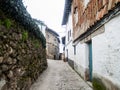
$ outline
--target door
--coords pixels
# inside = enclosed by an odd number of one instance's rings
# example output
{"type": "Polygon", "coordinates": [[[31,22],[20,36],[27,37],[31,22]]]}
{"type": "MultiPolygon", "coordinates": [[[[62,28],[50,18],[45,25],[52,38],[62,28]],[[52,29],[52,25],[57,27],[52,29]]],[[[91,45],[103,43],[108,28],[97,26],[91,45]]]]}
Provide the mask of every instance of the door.
{"type": "Polygon", "coordinates": [[[88,47],[89,49],[88,48],[89,52],[89,80],[92,81],[92,41],[91,41],[89,42],[88,43],[88,47]]]}

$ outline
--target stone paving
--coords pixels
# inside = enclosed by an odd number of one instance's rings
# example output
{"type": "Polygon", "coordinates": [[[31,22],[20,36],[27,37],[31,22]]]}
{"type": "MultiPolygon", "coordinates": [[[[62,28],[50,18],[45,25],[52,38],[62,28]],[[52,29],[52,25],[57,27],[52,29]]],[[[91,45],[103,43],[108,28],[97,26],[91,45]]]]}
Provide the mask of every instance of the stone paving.
{"type": "Polygon", "coordinates": [[[80,76],[68,65],[68,63],[62,61],[48,60],[48,67],[42,74],[34,84],[32,85],[30,90],[94,90],[87,84],[86,83],[82,78],[81,80],[80,76]]]}

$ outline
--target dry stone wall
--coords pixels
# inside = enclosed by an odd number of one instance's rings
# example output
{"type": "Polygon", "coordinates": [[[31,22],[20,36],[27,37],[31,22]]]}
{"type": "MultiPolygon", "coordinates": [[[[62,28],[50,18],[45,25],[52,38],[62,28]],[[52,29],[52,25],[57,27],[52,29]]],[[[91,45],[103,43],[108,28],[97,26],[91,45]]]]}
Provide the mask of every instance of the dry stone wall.
{"type": "Polygon", "coordinates": [[[39,30],[38,26],[35,24],[29,14],[28,14],[22,3],[22,0],[0,0],[0,90],[29,90],[30,87],[42,72],[42,71],[46,69],[47,65],[45,44],[46,44],[45,38],[39,30]],[[15,10],[16,6],[18,8],[15,10]]]}

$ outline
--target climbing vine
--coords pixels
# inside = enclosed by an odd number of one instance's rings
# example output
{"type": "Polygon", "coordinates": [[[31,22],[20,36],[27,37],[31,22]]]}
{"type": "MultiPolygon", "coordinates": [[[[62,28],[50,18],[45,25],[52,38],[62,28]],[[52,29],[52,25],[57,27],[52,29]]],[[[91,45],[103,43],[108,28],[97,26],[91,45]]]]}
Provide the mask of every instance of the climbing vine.
{"type": "MultiPolygon", "coordinates": [[[[40,31],[38,26],[34,21],[30,15],[27,11],[24,5],[23,4],[22,0],[0,0],[0,9],[3,13],[4,11],[4,13],[7,17],[12,19],[19,23],[19,24],[25,28],[25,30],[27,30],[29,32],[34,33],[32,34],[42,42],[42,45],[45,49],[46,45],[46,40],[44,36],[41,31],[40,31]]],[[[6,19],[5,23],[6,21],[6,27],[9,28],[10,28],[11,24],[9,21],[9,19],[6,19]]]]}

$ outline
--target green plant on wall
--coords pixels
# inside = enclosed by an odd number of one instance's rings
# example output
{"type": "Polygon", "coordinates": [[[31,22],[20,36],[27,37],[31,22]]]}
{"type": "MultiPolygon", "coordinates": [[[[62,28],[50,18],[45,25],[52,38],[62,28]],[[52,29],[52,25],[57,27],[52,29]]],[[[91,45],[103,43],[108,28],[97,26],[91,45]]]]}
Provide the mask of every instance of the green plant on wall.
{"type": "Polygon", "coordinates": [[[35,48],[39,48],[40,44],[38,40],[34,40],[34,43],[33,41],[35,48]]]}
{"type": "Polygon", "coordinates": [[[9,20],[11,19],[5,19],[4,22],[4,24],[8,30],[11,26],[12,24],[13,23],[9,20]]]}
{"type": "Polygon", "coordinates": [[[28,38],[28,32],[27,31],[23,31],[22,36],[22,41],[26,41],[28,38]]]}
{"type": "Polygon", "coordinates": [[[39,48],[40,46],[39,40],[35,39],[33,39],[32,42],[35,48],[39,48]]]}

